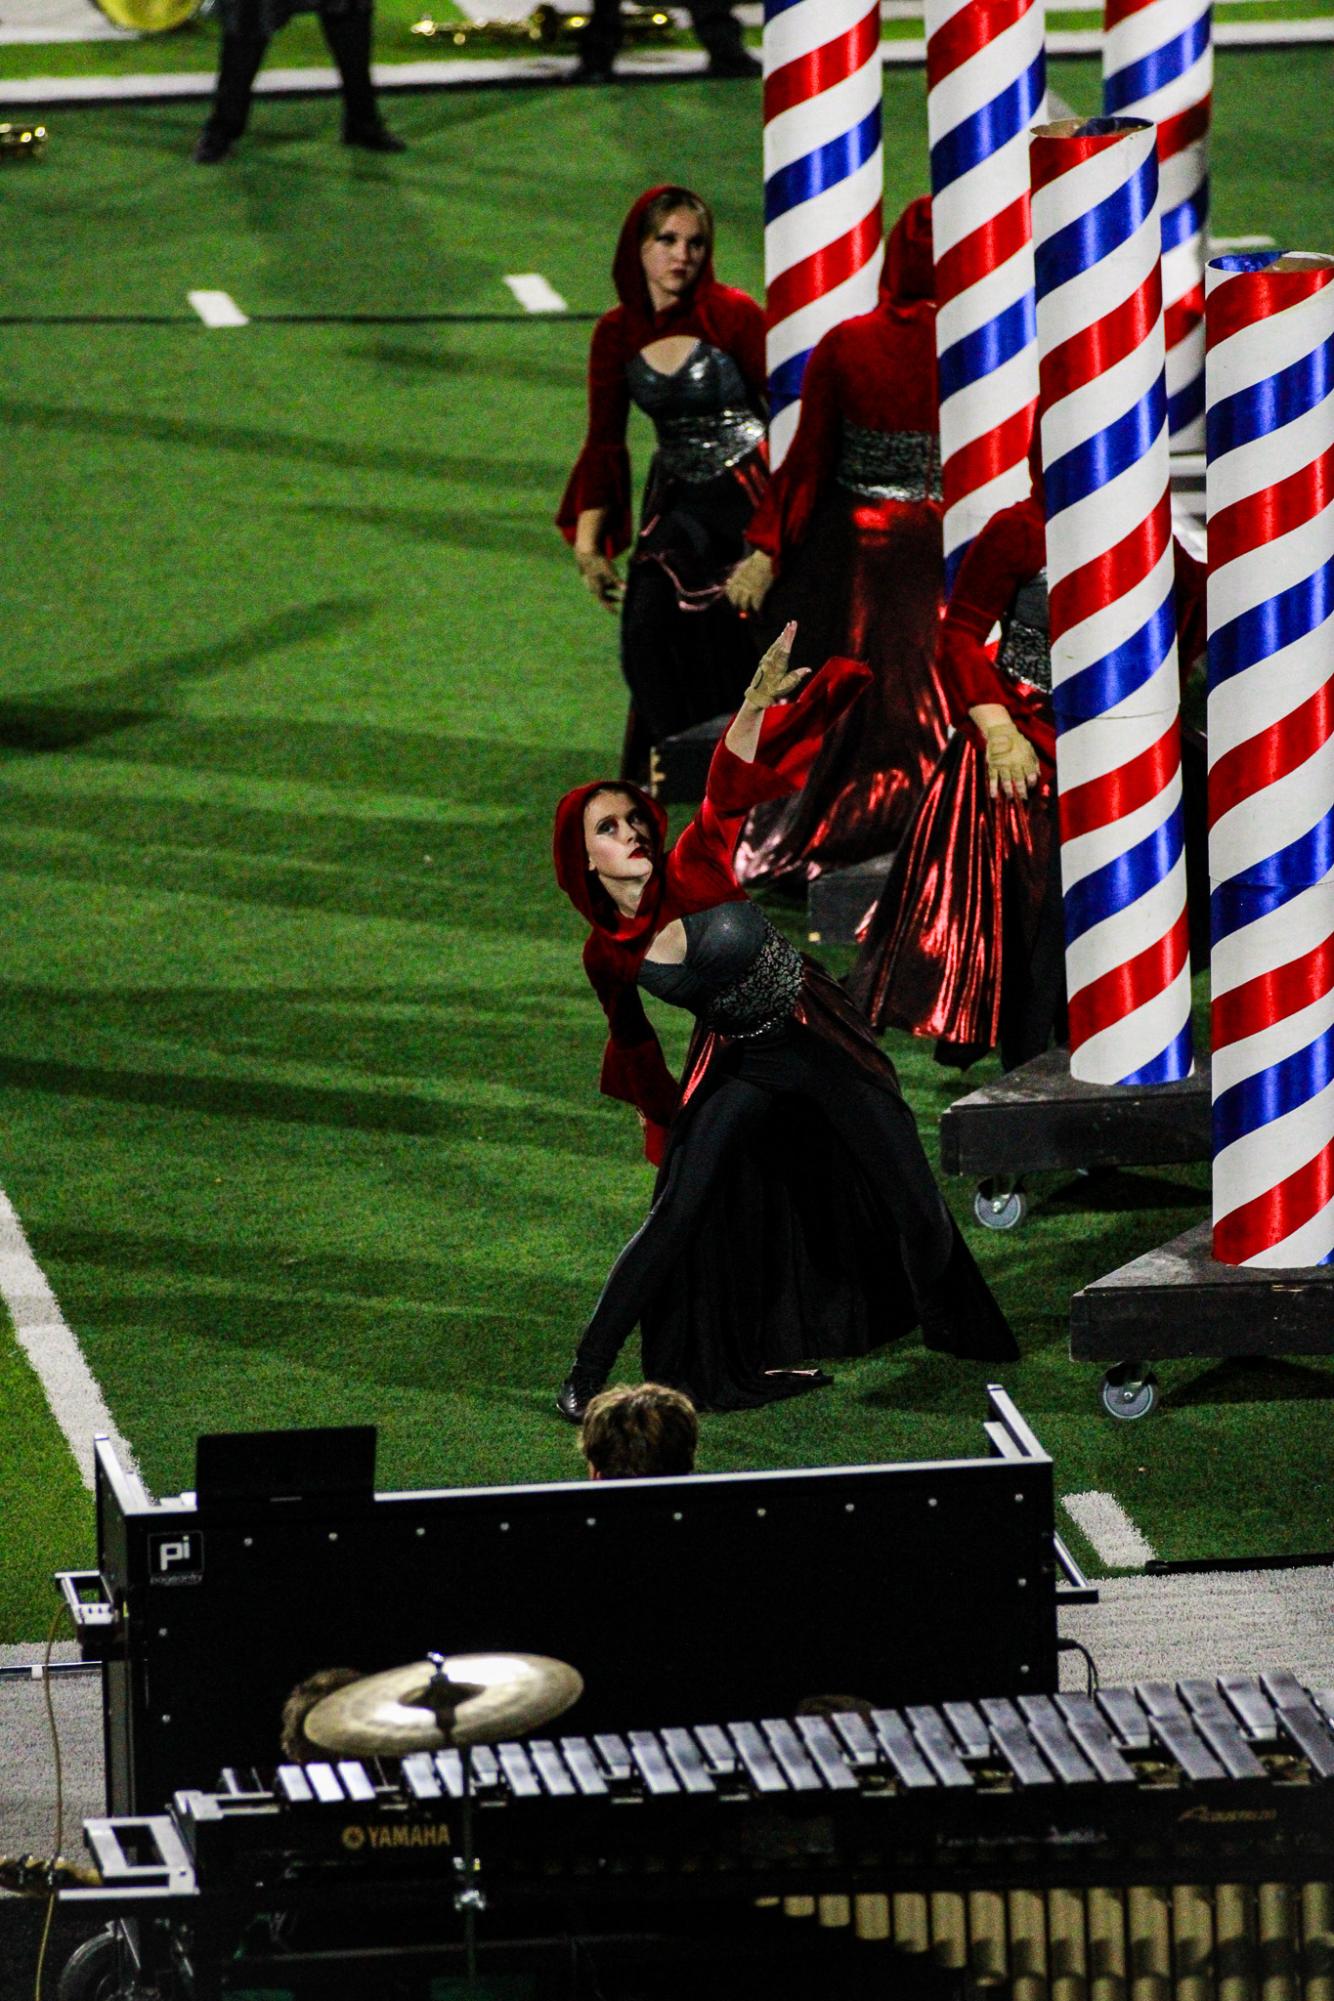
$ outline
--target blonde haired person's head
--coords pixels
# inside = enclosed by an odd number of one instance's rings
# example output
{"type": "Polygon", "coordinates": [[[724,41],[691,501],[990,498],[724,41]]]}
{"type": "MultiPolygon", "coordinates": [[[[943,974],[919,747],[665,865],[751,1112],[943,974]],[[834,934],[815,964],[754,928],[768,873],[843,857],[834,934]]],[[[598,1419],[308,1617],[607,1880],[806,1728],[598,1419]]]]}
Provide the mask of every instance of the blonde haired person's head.
{"type": "Polygon", "coordinates": [[[591,1479],[615,1479],[689,1474],[693,1472],[699,1432],[697,1412],[682,1392],[653,1382],[632,1386],[619,1385],[599,1392],[590,1401],[581,1424],[579,1442],[591,1479]]]}

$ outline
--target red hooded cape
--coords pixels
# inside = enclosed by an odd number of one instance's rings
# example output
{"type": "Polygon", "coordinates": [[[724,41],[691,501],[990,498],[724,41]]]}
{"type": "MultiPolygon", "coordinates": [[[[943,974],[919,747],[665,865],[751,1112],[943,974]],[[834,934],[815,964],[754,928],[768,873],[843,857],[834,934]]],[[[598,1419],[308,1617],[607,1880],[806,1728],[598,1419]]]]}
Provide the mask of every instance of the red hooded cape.
{"type": "Polygon", "coordinates": [[[645,347],[662,338],[685,333],[706,341],[735,360],[761,409],[766,389],[763,310],[746,293],[717,281],[710,252],[690,293],[661,312],[653,311],[642,266],[640,244],[641,219],[648,206],[664,190],[662,186],[647,189],[635,202],[622,225],[611,270],[619,304],[600,319],[593,332],[588,369],[589,422],[584,444],[571,474],[555,521],[568,542],[573,543],[579,513],[596,507],[607,510],[602,533],[602,553],[614,557],[628,546],[632,538],[629,458],[625,441],[630,402],[625,373],[628,362],[645,347]]]}
{"type": "MultiPolygon", "coordinates": [[[[964,724],[972,707],[991,702],[1003,705],[1050,766],[1054,761],[1055,732],[1050,697],[1038,691],[1024,692],[994,665],[994,649],[987,644],[990,632],[1007,614],[1017,591],[1046,565],[1045,503],[1039,439],[1036,429],[1028,452],[1033,486],[1029,496],[992,516],[969,547],[960,566],[941,629],[939,667],[955,726],[964,724]]],[[[1178,632],[1178,658],[1182,686],[1204,642],[1204,568],[1178,540],[1174,540],[1174,606],[1178,632]]]]}
{"type": "Polygon", "coordinates": [[[846,320],[827,332],[812,352],[803,377],[800,418],[791,447],[746,532],[747,541],[770,554],[779,570],[802,540],[819,495],[835,473],[844,423],[884,432],[913,431],[935,434],[939,426],[935,333],[933,240],[930,198],[922,196],[909,203],[889,234],[881,273],[879,305],[871,312],[846,320]]]}
{"type": "Polygon", "coordinates": [[[733,872],[732,859],[746,816],[754,804],[800,789],[826,733],[871,679],[864,663],[835,657],[807,682],[795,700],[765,710],[755,760],[742,761],[720,740],[712,760],[703,803],[672,848],[666,849],[667,815],[657,802],[624,780],[599,780],[568,792],[558,804],[552,843],[557,882],[592,928],[582,951],[585,970],[607,1016],[610,1030],[599,1083],[603,1094],[634,1104],[646,1121],[645,1156],[657,1164],[681,1095],[644,1010],[636,984],[639,967],[654,937],[675,918],[745,896],[733,872]],[[633,918],[622,918],[589,865],[582,821],[587,800],[601,789],[628,793],[649,813],[662,857],[633,918]]]}

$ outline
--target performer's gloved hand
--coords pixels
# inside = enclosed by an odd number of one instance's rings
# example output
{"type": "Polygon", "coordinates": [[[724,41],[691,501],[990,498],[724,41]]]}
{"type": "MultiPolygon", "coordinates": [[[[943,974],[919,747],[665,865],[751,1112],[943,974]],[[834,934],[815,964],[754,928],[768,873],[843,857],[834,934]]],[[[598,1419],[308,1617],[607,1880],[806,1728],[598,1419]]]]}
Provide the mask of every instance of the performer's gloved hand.
{"type": "Polygon", "coordinates": [[[1026,801],[1030,789],[1036,787],[1040,773],[1039,761],[1032,745],[1012,720],[985,725],[986,763],[990,796],[995,800],[1000,794],[1026,801]]]}
{"type": "Polygon", "coordinates": [[[732,570],[725,587],[725,594],[729,602],[744,616],[758,613],[773,582],[774,566],[771,557],[762,549],[755,549],[732,570]]]}
{"type": "Polygon", "coordinates": [[[624,594],[624,587],[611,561],[597,551],[582,551],[576,548],[574,552],[575,562],[585,586],[608,609],[615,610],[624,594]]]}
{"type": "Polygon", "coordinates": [[[796,621],[789,621],[779,636],[764,654],[743,697],[744,705],[757,710],[764,710],[776,701],[793,692],[812,670],[806,668],[790,670],[788,664],[797,628],[796,621]]]}

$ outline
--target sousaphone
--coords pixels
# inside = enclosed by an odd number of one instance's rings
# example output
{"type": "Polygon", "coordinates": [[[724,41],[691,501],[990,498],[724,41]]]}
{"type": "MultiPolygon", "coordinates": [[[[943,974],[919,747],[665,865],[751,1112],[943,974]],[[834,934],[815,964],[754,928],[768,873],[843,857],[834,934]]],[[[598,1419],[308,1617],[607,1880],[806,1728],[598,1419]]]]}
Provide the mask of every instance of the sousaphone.
{"type": "Polygon", "coordinates": [[[117,27],[146,36],[172,31],[182,26],[201,12],[207,0],[94,0],[100,11],[117,27]]]}

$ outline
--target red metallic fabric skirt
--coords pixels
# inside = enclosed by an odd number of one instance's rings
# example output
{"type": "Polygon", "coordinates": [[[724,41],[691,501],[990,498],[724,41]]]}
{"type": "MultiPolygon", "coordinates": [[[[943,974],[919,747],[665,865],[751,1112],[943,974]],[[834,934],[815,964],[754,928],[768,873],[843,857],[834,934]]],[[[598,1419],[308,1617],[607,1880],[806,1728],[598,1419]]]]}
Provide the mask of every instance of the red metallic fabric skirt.
{"type": "Polygon", "coordinates": [[[1007,978],[1012,989],[1023,983],[1031,960],[1048,891],[1054,835],[1054,773],[1044,757],[1040,790],[1025,804],[988,796],[984,750],[975,731],[968,725],[955,734],[937,764],[865,932],[861,953],[846,984],[877,1030],[892,1026],[948,1044],[941,1057],[965,1063],[1001,1041],[1007,978]]]}
{"type": "Polygon", "coordinates": [[[766,644],[791,617],[799,621],[793,664],[814,667],[836,653],[867,661],[875,681],[825,742],[802,792],[755,809],[747,824],[735,865],[740,879],[750,885],[791,877],[804,878],[894,851],[947,738],[947,707],[935,663],[944,589],[941,512],[936,502],[866,501],[838,487],[817,510],[803,545],[765,603],[761,636],[766,644]]]}

